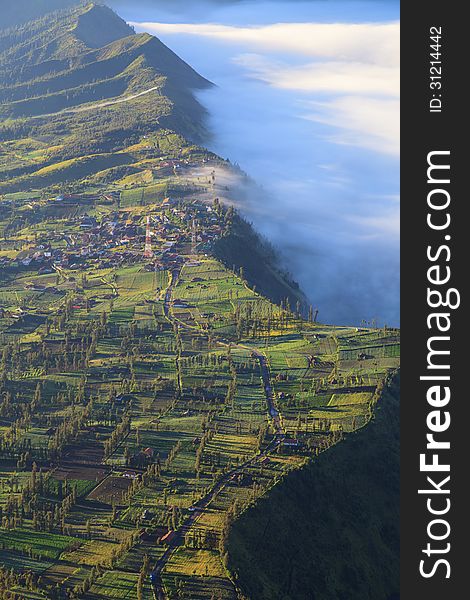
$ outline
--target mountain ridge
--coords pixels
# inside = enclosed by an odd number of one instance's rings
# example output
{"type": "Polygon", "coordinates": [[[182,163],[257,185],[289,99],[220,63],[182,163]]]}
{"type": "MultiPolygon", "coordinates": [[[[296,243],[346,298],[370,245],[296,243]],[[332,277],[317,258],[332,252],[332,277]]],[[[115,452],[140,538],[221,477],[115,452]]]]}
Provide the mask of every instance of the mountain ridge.
{"type": "Polygon", "coordinates": [[[8,276],[0,282],[0,332],[8,341],[2,367],[2,415],[10,427],[11,445],[3,447],[9,474],[19,471],[27,498],[25,530],[16,526],[23,513],[7,498],[0,539],[7,558],[17,558],[17,565],[36,565],[39,590],[43,585],[53,596],[93,598],[116,597],[160,597],[160,582],[167,597],[236,600],[233,578],[257,600],[345,600],[388,600],[396,582],[396,455],[397,399],[380,404],[376,419],[373,415],[385,375],[396,362],[397,332],[320,325],[311,306],[306,319],[301,318],[306,300],[296,284],[278,268],[275,253],[223,198],[227,187],[216,171],[225,161],[189,140],[203,135],[205,112],[192,92],[211,85],[154,36],[129,31],[118,16],[94,2],[45,17],[0,35],[0,53],[8,59],[0,76],[0,109],[0,186],[1,264],[8,276]],[[77,461],[77,476],[90,467],[77,510],[69,516],[67,481],[74,482],[68,467],[77,461]],[[46,569],[31,552],[47,534],[53,547],[54,565],[46,569]],[[68,570],[81,557],[90,557],[90,546],[95,545],[91,569],[68,570]],[[87,25],[90,14],[111,22],[111,32],[87,25]],[[36,437],[35,448],[14,437],[25,422],[25,433],[36,437]],[[161,547],[162,535],[178,549],[173,553],[161,547]],[[377,566],[374,557],[382,551],[387,558],[377,566]],[[200,532],[195,515],[207,518],[200,532]],[[62,511],[50,511],[52,497],[62,511]],[[383,462],[392,474],[385,481],[383,462]],[[116,545],[120,528],[125,542],[116,545]],[[106,561],[104,547],[113,552],[106,561]]]}
{"type": "MultiPolygon", "coordinates": [[[[13,166],[6,161],[4,168],[0,168],[0,191],[14,191],[45,184],[42,179],[28,181],[28,173],[40,172],[53,163],[103,152],[124,151],[130,138],[167,128],[190,140],[201,141],[206,134],[205,123],[206,112],[195,96],[194,90],[204,89],[212,85],[157,38],[147,33],[137,33],[110,8],[93,2],[56,12],[18,27],[0,31],[0,118],[4,121],[0,129],[0,141],[13,144],[23,138],[44,140],[51,135],[63,140],[44,155],[44,160],[13,166]]],[[[53,182],[61,182],[59,172],[53,182]]]]}
{"type": "MultiPolygon", "coordinates": [[[[36,98],[40,100],[44,96],[85,85],[92,85],[95,80],[110,80],[118,77],[132,79],[136,74],[132,70],[139,71],[139,67],[154,70],[154,77],[159,75],[168,79],[174,78],[178,80],[178,84],[191,89],[201,89],[212,85],[184,62],[177,61],[177,56],[156,38],[148,34],[142,33],[117,40],[95,50],[88,51],[78,57],[71,58],[58,65],[55,60],[47,61],[50,65],[49,73],[44,62],[40,66],[42,77],[20,83],[14,72],[9,74],[10,84],[6,83],[0,91],[0,102],[14,103],[36,98]],[[172,62],[178,67],[173,69],[172,62]]],[[[19,113],[11,116],[27,116],[19,113]]],[[[24,69],[20,72],[24,76],[24,69]]],[[[124,91],[129,91],[127,86],[124,91]]],[[[131,86],[131,91],[135,91],[131,86]]]]}
{"type": "Polygon", "coordinates": [[[109,7],[92,2],[85,2],[70,8],[52,11],[41,17],[12,28],[0,30],[0,57],[2,60],[15,61],[32,61],[39,62],[42,57],[51,58],[62,58],[78,54],[88,47],[97,48],[127,36],[135,34],[134,30],[109,7]],[[9,54],[1,54],[6,49],[10,50],[9,54]],[[44,29],[48,32],[48,37],[43,36],[44,29]]]}

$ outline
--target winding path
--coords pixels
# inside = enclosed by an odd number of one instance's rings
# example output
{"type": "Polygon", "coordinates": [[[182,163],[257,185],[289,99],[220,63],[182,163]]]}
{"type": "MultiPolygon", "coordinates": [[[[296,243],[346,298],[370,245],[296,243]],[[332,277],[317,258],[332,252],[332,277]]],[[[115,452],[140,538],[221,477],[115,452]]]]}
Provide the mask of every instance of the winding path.
{"type": "MultiPolygon", "coordinates": [[[[257,349],[241,345],[232,345],[245,350],[251,350],[252,356],[258,360],[260,367],[269,416],[273,422],[276,434],[269,445],[260,453],[223,475],[210,491],[201,499],[193,505],[193,511],[176,532],[164,553],[157,562],[151,574],[151,578],[156,600],[167,600],[162,578],[162,573],[171,556],[184,541],[184,537],[197,521],[214,498],[230,480],[233,475],[254,464],[275,450],[282,442],[285,436],[282,428],[279,411],[275,407],[273,390],[268,362],[266,356],[257,349]]],[[[164,304],[164,314],[169,321],[174,322],[170,309],[173,291],[181,272],[181,268],[172,269],[170,282],[165,293],[164,304]]],[[[218,340],[217,343],[224,346],[229,344],[222,340],[218,340]]],[[[186,326],[178,320],[179,325],[186,326]]]]}
{"type": "Polygon", "coordinates": [[[111,106],[131,101],[140,97],[148,94],[159,89],[159,86],[155,86],[149,89],[127,96],[121,97],[92,104],[79,105],[79,106],[67,108],[53,113],[49,113],[27,116],[28,119],[35,119],[51,117],[84,112],[92,110],[97,110],[111,106]]]}

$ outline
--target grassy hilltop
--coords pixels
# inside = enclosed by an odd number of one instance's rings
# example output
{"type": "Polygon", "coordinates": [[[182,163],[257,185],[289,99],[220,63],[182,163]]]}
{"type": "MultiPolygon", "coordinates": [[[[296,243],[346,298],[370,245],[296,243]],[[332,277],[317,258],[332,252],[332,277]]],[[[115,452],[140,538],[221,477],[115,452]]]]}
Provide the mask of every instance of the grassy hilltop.
{"type": "MultiPolygon", "coordinates": [[[[36,21],[0,32],[0,193],[43,188],[60,183],[77,183],[91,176],[120,179],[111,169],[119,168],[117,172],[144,173],[153,166],[157,167],[164,153],[157,143],[139,145],[147,134],[166,129],[190,139],[200,139],[203,132],[204,111],[193,95],[193,90],[211,85],[156,38],[147,34],[137,34],[108,7],[85,3],[76,8],[51,13],[36,21]]],[[[182,149],[176,144],[172,150],[177,151],[182,149]]]]}
{"type": "Polygon", "coordinates": [[[385,599],[395,577],[395,515],[383,513],[382,499],[397,490],[392,477],[381,491],[381,467],[374,463],[376,456],[393,471],[396,421],[391,400],[384,397],[384,383],[399,364],[400,331],[385,328],[322,325],[296,284],[277,267],[275,254],[233,208],[223,205],[226,183],[219,183],[219,170],[231,166],[201,146],[205,116],[192,91],[210,84],[151,35],[136,35],[112,10],[88,2],[0,32],[0,304],[0,595],[17,599],[143,599],[232,600],[243,598],[385,599]],[[304,552],[307,560],[292,568],[290,552],[304,552]],[[315,563],[314,597],[307,590],[311,562],[315,563]],[[388,555],[387,564],[371,564],[373,552],[388,555]],[[389,431],[384,426],[384,414],[391,414],[389,431]],[[269,528],[277,514],[281,526],[269,528]],[[377,450],[381,438],[388,447],[377,450]]]}

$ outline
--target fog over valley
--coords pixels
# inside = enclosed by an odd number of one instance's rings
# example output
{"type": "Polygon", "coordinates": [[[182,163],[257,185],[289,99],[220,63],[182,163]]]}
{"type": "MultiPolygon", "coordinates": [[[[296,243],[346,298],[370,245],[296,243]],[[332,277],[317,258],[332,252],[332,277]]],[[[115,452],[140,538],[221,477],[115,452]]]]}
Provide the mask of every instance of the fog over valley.
{"type": "Polygon", "coordinates": [[[253,186],[243,182],[242,211],[280,251],[284,264],[300,284],[324,322],[355,323],[376,319],[377,324],[399,325],[399,2],[338,2],[254,2],[160,3],[116,1],[111,3],[136,29],[154,34],[217,87],[200,93],[200,101],[208,110],[212,138],[206,142],[209,148],[238,165],[250,176],[253,186]]]}

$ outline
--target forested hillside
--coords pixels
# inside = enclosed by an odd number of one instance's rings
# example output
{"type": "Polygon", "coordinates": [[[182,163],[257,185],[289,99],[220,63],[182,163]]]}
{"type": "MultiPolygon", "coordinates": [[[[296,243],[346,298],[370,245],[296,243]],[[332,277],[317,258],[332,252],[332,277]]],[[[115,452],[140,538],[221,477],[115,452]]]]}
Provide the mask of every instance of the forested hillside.
{"type": "Polygon", "coordinates": [[[229,232],[214,243],[213,253],[228,267],[234,267],[238,270],[242,269],[248,282],[262,294],[279,304],[287,298],[293,307],[299,302],[302,307],[306,307],[308,302],[303,292],[288,272],[283,272],[280,268],[278,255],[275,249],[255,231],[250,223],[236,214],[229,232]]]}
{"type": "Polygon", "coordinates": [[[399,565],[399,376],[394,376],[378,405],[375,417],[368,426],[350,435],[333,449],[320,455],[313,463],[289,476],[234,523],[229,539],[230,567],[239,577],[239,583],[248,596],[258,600],[394,600],[398,597],[399,565]]]}

